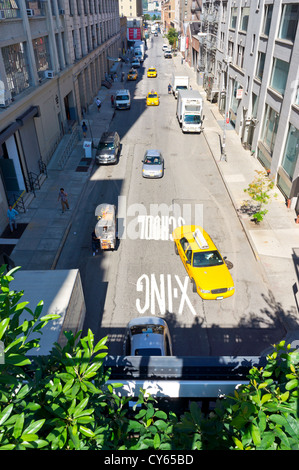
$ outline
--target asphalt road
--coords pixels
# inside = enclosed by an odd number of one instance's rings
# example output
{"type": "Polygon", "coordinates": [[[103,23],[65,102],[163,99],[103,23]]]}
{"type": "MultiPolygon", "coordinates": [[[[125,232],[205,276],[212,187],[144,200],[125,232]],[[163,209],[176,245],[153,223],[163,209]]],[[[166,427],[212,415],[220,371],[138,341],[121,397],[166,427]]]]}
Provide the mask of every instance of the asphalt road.
{"type": "Polygon", "coordinates": [[[163,40],[159,35],[150,45],[137,82],[129,82],[124,85],[131,90],[133,101],[131,111],[117,111],[110,128],[120,134],[122,145],[121,157],[118,165],[95,167],[90,180],[86,186],[80,207],[74,219],[69,235],[56,269],[79,267],[81,274],[87,310],[84,332],[90,327],[98,340],[105,335],[109,336],[109,354],[122,355],[124,329],[130,319],[143,315],[159,315],[167,320],[172,337],[174,354],[180,356],[241,355],[257,355],[282,334],[267,301],[268,288],[252,252],[203,135],[183,134],[176,119],[176,100],[166,92],[174,67],[173,60],[165,59],[162,52],[163,40]],[[221,252],[233,265],[231,272],[235,285],[235,294],[230,298],[218,301],[204,301],[192,291],[192,285],[180,260],[175,254],[171,233],[175,225],[180,223],[182,219],[203,225],[221,252]],[[94,213],[96,205],[103,202],[116,204],[120,218],[119,231],[120,238],[117,250],[91,256],[91,234],[96,221],[94,213]],[[143,179],[141,172],[143,155],[148,148],[156,148],[162,151],[165,159],[165,173],[163,178],[158,180],[143,179]],[[160,97],[160,106],[146,107],[145,101],[146,93],[154,88],[160,97]],[[146,78],[146,71],[149,66],[155,66],[158,71],[158,78],[146,78]]]}

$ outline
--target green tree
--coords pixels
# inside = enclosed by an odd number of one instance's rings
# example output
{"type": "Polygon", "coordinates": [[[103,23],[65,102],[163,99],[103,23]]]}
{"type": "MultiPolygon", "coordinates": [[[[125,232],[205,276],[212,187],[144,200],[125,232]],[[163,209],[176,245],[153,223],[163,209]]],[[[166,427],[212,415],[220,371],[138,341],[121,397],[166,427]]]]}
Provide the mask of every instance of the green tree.
{"type": "Polygon", "coordinates": [[[268,175],[265,174],[264,171],[260,171],[256,170],[256,175],[254,179],[244,191],[248,193],[251,198],[255,201],[259,203],[259,206],[257,210],[253,215],[253,217],[257,223],[261,222],[266,214],[269,211],[265,209],[265,205],[268,204],[271,199],[270,193],[274,186],[273,181],[269,179],[268,175]]]}
{"type": "Polygon", "coordinates": [[[178,32],[174,29],[176,28],[169,28],[167,35],[167,40],[168,38],[169,44],[173,47],[177,46],[176,45],[177,40],[178,36],[178,32]]]}
{"type": "Polygon", "coordinates": [[[141,391],[133,411],[128,408],[129,397],[120,397],[116,392],[120,384],[106,383],[110,375],[103,367],[103,361],[107,353],[106,337],[95,344],[94,336],[90,330],[84,338],[66,331],[67,345],[62,348],[56,343],[48,357],[33,356],[32,351],[38,347],[40,339],[30,339],[32,334],[41,334],[46,323],[55,319],[56,315],[42,316],[42,301],[33,312],[28,308],[28,302],[21,302],[24,293],[11,290],[9,285],[17,268],[6,274],[4,265],[0,270],[0,340],[3,344],[5,357],[0,362],[0,449],[97,450],[140,450],[144,449],[175,450],[207,449],[212,450],[257,449],[299,449],[298,437],[299,431],[298,387],[299,383],[299,353],[281,342],[269,356],[265,367],[258,369],[253,367],[250,371],[247,385],[240,386],[233,397],[226,397],[218,401],[213,413],[205,417],[196,403],[192,403],[189,410],[180,417],[171,412],[167,413],[159,408],[155,399],[141,391]]]}

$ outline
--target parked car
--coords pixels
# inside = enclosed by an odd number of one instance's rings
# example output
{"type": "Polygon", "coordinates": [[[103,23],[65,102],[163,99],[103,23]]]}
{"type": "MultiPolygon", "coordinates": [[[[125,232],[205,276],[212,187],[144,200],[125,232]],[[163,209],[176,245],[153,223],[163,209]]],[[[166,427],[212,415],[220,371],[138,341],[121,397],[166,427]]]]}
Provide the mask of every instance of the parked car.
{"type": "Polygon", "coordinates": [[[128,81],[137,80],[138,76],[138,74],[137,70],[132,68],[133,69],[130,69],[127,75],[127,79],[128,81]]]}
{"type": "Polygon", "coordinates": [[[143,160],[142,175],[145,178],[162,178],[164,174],[164,160],[160,151],[151,149],[146,151],[145,155],[143,160]]]}
{"type": "Polygon", "coordinates": [[[172,356],[172,342],[168,326],[165,320],[159,317],[139,317],[133,319],[128,323],[125,335],[124,346],[124,355],[129,356],[172,356]]]}
{"type": "Polygon", "coordinates": [[[97,164],[103,164],[118,163],[120,151],[120,138],[118,132],[104,132],[101,137],[97,148],[96,155],[95,159],[97,164]]]}
{"type": "Polygon", "coordinates": [[[138,58],[133,58],[131,63],[131,67],[134,68],[139,68],[140,66],[140,62],[138,58]]]}
{"type": "Polygon", "coordinates": [[[165,51],[164,54],[164,58],[172,58],[172,53],[169,51],[165,51]]]}

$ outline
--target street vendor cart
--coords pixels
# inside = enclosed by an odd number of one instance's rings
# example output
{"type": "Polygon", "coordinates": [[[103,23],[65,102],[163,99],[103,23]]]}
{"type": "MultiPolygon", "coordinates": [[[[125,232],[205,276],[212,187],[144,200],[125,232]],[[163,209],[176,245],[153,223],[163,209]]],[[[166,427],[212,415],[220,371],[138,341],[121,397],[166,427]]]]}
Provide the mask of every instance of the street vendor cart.
{"type": "Polygon", "coordinates": [[[104,250],[110,249],[114,250],[116,246],[116,240],[117,236],[116,231],[116,209],[115,205],[104,203],[97,206],[95,213],[98,220],[95,227],[95,233],[97,238],[98,238],[101,249],[104,250]]]}

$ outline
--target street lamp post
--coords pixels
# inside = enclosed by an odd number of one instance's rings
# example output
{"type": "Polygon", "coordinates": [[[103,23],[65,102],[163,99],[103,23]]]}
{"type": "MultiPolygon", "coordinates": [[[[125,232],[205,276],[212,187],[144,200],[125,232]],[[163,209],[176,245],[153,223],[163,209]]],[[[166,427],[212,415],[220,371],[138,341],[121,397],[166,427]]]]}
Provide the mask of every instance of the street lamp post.
{"type": "MultiPolygon", "coordinates": [[[[225,105],[225,112],[223,130],[223,136],[222,141],[221,152],[220,161],[227,161],[226,148],[226,127],[229,122],[229,113],[228,109],[229,103],[229,65],[231,61],[231,57],[228,56],[228,54],[225,54],[225,58],[224,61],[227,65],[226,70],[226,89],[225,96],[226,94],[225,105]]],[[[198,33],[197,37],[206,37],[209,35],[214,37],[218,40],[218,36],[211,33],[198,33]]]]}

